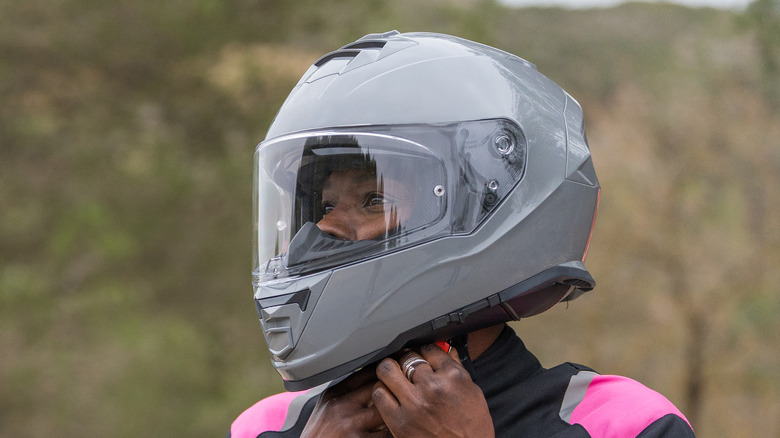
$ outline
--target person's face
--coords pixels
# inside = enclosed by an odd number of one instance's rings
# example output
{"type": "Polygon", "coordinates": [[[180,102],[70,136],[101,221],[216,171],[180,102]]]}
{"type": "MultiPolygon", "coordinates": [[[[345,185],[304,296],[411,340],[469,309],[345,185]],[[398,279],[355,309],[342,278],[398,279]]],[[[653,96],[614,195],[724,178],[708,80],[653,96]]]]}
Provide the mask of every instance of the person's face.
{"type": "Polygon", "coordinates": [[[322,204],[323,218],[316,224],[322,231],[335,237],[347,240],[365,240],[379,237],[403,224],[411,215],[414,201],[412,191],[403,183],[394,179],[384,178],[379,181],[375,176],[359,170],[337,171],[329,175],[324,184],[322,192],[322,204]]]}

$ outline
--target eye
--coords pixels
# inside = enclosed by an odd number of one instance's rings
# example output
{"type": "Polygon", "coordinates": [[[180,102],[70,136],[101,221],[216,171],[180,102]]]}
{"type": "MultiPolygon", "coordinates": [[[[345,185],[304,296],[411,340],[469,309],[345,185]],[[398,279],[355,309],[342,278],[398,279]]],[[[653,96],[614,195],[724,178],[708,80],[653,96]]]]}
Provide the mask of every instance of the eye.
{"type": "Polygon", "coordinates": [[[376,192],[370,192],[366,197],[364,204],[365,207],[370,207],[381,206],[385,204],[386,202],[384,195],[380,193],[376,192]]]}
{"type": "Polygon", "coordinates": [[[335,209],[335,205],[329,202],[323,202],[322,205],[322,215],[324,216],[326,215],[335,209]]]}

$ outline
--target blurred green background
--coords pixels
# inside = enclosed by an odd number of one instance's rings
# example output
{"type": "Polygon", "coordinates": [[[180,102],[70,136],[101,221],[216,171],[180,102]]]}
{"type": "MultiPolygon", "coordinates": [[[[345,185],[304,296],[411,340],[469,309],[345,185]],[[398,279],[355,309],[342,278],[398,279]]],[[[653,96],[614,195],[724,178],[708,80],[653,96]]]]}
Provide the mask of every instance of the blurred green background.
{"type": "Polygon", "coordinates": [[[306,68],[319,56],[371,32],[423,30],[450,33],[493,45],[528,59],[582,102],[595,163],[604,189],[588,265],[600,285],[589,296],[513,325],[548,367],[567,360],[588,364],[601,372],[629,375],[662,392],[686,413],[702,437],[780,437],[780,295],[775,277],[780,259],[780,1],[757,0],[741,11],[636,3],[603,9],[509,8],[490,0],[322,0],[284,1],[216,0],[107,2],[94,0],[0,0],[0,437],[224,436],[236,415],[262,397],[282,390],[281,380],[271,367],[253,305],[250,281],[251,157],[281,102],[306,68]]]}

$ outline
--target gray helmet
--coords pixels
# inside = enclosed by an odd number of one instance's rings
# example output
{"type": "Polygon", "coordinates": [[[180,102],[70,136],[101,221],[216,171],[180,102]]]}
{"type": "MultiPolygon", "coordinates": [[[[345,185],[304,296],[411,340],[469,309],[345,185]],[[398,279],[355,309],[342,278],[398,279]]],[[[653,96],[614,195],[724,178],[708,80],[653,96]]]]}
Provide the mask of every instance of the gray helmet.
{"type": "Polygon", "coordinates": [[[408,346],[448,339],[488,326],[531,316],[592,289],[595,283],[584,265],[600,191],[586,141],[581,107],[574,99],[523,59],[484,45],[447,35],[392,32],[368,35],[315,61],[289,95],[255,154],[253,287],[255,302],[272,360],[289,391],[306,389],[340,377],[408,346]]]}

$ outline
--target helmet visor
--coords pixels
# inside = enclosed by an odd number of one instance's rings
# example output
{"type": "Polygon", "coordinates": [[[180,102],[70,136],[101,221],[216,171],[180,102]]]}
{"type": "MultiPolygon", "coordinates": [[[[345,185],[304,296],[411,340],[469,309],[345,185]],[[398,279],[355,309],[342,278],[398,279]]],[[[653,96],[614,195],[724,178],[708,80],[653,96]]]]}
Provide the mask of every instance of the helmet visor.
{"type": "Polygon", "coordinates": [[[509,122],[481,121],[442,126],[381,127],[342,129],[289,135],[261,143],[255,153],[254,216],[255,221],[254,266],[255,281],[265,281],[289,275],[315,271],[360,260],[453,232],[469,232],[500,197],[498,186],[506,192],[521,176],[524,149],[518,146],[519,128],[512,132],[501,127],[509,122]],[[477,154],[480,147],[496,149],[491,153],[477,154]],[[490,205],[485,207],[487,201],[475,201],[486,197],[490,199],[490,205]]]}

